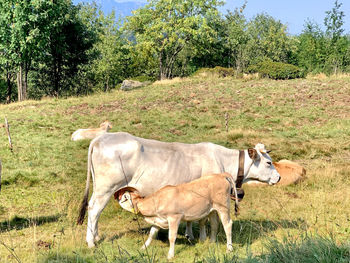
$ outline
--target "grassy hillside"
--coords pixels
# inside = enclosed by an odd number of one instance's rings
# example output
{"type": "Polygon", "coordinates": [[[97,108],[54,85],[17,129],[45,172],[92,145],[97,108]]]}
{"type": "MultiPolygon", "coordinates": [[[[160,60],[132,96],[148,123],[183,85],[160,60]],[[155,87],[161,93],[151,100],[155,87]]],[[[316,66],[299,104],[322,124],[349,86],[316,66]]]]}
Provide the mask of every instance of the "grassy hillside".
{"type": "MultiPolygon", "coordinates": [[[[127,258],[165,261],[168,249],[167,231],[161,232],[159,239],[153,242],[147,254],[140,254],[139,249],[150,227],[143,220],[123,211],[112,200],[101,215],[99,226],[103,239],[97,249],[88,249],[85,243],[86,223],[82,226],[76,226],[75,222],[85,186],[87,150],[90,141],[70,142],[70,134],[78,128],[97,127],[104,119],[113,122],[112,132],[125,131],[144,138],[191,143],[208,141],[232,148],[246,148],[261,142],[274,151],[270,154],[274,160],[287,159],[297,161],[306,168],[308,179],[296,186],[251,187],[245,186],[246,196],[241,205],[241,214],[233,220],[233,241],[235,252],[229,256],[243,258],[266,254],[270,240],[299,242],[301,237],[307,235],[332,236],[336,245],[350,239],[350,169],[350,77],[280,81],[223,79],[199,76],[187,79],[156,83],[151,86],[128,92],[115,91],[81,98],[49,99],[0,106],[0,119],[8,116],[14,147],[13,153],[9,150],[7,137],[3,127],[0,138],[0,157],[3,163],[3,185],[0,195],[0,262],[125,262],[127,258]],[[225,127],[225,112],[229,114],[228,133],[225,127]]],[[[226,249],[224,234],[221,229],[218,244],[195,242],[191,244],[184,237],[184,227],[181,227],[175,249],[175,262],[201,262],[203,257],[221,256],[226,249]]],[[[195,225],[195,232],[198,237],[198,225],[195,225]]]]}

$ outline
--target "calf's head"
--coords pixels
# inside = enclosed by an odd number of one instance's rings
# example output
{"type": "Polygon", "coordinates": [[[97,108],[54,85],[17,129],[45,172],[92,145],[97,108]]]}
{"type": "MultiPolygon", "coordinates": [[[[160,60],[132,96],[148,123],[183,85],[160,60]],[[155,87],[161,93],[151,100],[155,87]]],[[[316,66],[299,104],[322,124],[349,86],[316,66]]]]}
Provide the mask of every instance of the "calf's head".
{"type": "Polygon", "coordinates": [[[136,214],[137,213],[137,209],[134,203],[134,200],[139,197],[140,197],[139,193],[135,188],[131,187],[126,187],[119,189],[114,195],[115,199],[118,201],[120,206],[124,209],[128,211],[136,214]]]}
{"type": "Polygon", "coordinates": [[[248,154],[252,161],[253,162],[244,181],[256,180],[270,184],[270,185],[275,184],[280,180],[280,176],[274,166],[271,158],[268,153],[271,152],[266,150],[264,145],[259,143],[254,148],[248,149],[248,154]]]}

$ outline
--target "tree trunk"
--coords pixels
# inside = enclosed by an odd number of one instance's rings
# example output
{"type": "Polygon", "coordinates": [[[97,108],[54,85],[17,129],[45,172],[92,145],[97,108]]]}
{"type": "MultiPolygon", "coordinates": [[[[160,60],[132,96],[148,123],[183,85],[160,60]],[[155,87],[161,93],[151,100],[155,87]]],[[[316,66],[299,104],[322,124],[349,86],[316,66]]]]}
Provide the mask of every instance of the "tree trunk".
{"type": "Polygon", "coordinates": [[[166,74],[164,65],[163,60],[163,56],[164,58],[163,50],[160,51],[159,62],[159,68],[160,80],[162,80],[166,79],[166,74]]]}
{"type": "Polygon", "coordinates": [[[8,105],[11,101],[12,91],[11,74],[7,68],[6,79],[7,77],[7,93],[6,102],[8,105]]]}
{"type": "Polygon", "coordinates": [[[23,80],[22,65],[20,65],[19,68],[19,72],[17,74],[17,80],[18,96],[18,102],[23,101],[23,86],[22,82],[23,80]]]}
{"type": "Polygon", "coordinates": [[[28,67],[27,63],[25,63],[24,72],[23,87],[23,100],[26,100],[27,98],[27,91],[28,75],[28,67]]]}

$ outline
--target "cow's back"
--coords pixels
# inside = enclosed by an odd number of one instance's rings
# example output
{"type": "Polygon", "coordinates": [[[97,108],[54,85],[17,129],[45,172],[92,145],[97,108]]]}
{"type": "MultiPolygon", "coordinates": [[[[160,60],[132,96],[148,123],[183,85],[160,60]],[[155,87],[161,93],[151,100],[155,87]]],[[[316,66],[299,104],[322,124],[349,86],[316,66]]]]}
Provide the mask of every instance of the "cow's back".
{"type": "Polygon", "coordinates": [[[94,169],[99,170],[95,174],[101,173],[105,174],[109,178],[114,177],[113,181],[119,181],[122,185],[119,184],[119,188],[127,185],[134,187],[139,190],[142,195],[148,195],[166,185],[177,185],[183,183],[192,181],[207,173],[218,173],[222,171],[215,155],[214,147],[222,147],[209,143],[188,144],[173,142],[162,142],[150,139],[143,139],[124,132],[119,132],[115,133],[108,133],[101,136],[92,141],[94,145],[93,156],[94,169]]]}

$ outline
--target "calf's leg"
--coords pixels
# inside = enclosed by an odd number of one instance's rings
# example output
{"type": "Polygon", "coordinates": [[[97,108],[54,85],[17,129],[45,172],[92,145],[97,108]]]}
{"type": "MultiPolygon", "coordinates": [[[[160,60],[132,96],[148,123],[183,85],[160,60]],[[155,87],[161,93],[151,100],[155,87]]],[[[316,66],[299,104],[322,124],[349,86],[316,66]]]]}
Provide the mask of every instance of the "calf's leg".
{"type": "Polygon", "coordinates": [[[146,249],[150,244],[152,241],[156,236],[160,228],[156,226],[152,226],[150,230],[150,233],[148,238],[145,243],[142,247],[142,249],[146,249]]]}
{"type": "Polygon", "coordinates": [[[225,209],[225,210],[218,211],[219,216],[223,225],[226,234],[227,242],[227,251],[231,251],[233,250],[232,243],[232,221],[230,218],[230,214],[229,209],[225,209]]]}
{"type": "Polygon", "coordinates": [[[218,225],[219,227],[218,220],[218,216],[215,210],[209,214],[209,219],[211,227],[211,231],[210,240],[212,242],[216,242],[218,230],[218,225]]]}
{"type": "Polygon", "coordinates": [[[200,233],[199,237],[200,241],[205,241],[206,237],[206,228],[205,224],[207,220],[207,217],[204,218],[199,221],[199,227],[200,233]]]}
{"type": "Polygon", "coordinates": [[[173,217],[168,217],[169,233],[169,240],[170,246],[168,254],[168,259],[170,259],[174,257],[174,250],[175,242],[177,235],[179,225],[181,221],[181,217],[183,216],[171,216],[173,217]]]}
{"type": "Polygon", "coordinates": [[[190,240],[194,240],[194,236],[192,230],[192,222],[186,222],[186,226],[185,237],[189,239],[190,240]]]}

